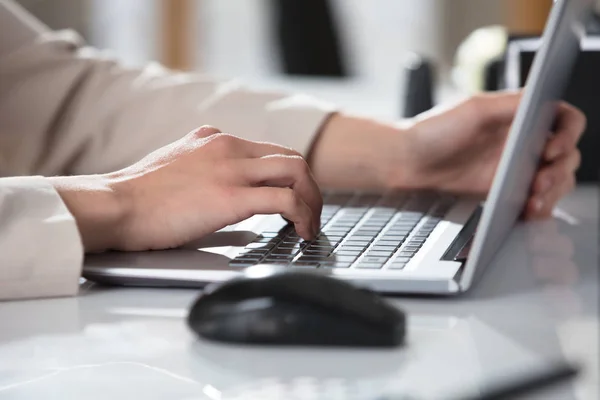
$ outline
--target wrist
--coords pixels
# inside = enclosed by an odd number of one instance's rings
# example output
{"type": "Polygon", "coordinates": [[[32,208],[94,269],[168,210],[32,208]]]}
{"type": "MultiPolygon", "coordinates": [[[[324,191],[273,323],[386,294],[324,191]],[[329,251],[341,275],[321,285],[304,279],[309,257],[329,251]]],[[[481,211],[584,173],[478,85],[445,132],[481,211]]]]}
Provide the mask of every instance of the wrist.
{"type": "Polygon", "coordinates": [[[384,123],[369,119],[341,114],[333,115],[326,124],[315,142],[308,158],[309,163],[319,184],[326,187],[348,189],[386,189],[395,188],[408,189],[425,188],[429,182],[421,176],[419,159],[414,154],[415,133],[413,120],[408,120],[395,123],[384,123]]]}
{"type": "Polygon", "coordinates": [[[98,252],[112,249],[118,247],[121,226],[125,218],[125,208],[122,201],[112,187],[112,179],[107,175],[93,175],[89,176],[57,177],[46,178],[54,187],[71,213],[75,218],[83,245],[86,252],[98,252]]]}
{"type": "MultiPolygon", "coordinates": [[[[402,132],[403,147],[404,151],[402,154],[403,158],[402,163],[406,172],[403,176],[401,181],[395,181],[393,187],[411,190],[436,190],[438,187],[436,173],[427,168],[427,157],[422,150],[419,144],[419,132],[418,121],[414,119],[401,121],[398,125],[402,132]]],[[[391,176],[389,180],[394,180],[391,176]]]]}

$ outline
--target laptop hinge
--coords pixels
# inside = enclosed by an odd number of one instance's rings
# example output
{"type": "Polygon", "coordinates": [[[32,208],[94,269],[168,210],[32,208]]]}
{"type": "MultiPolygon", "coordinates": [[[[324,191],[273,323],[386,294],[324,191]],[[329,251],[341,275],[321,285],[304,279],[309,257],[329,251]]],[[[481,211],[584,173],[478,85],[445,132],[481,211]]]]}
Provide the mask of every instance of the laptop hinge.
{"type": "Polygon", "coordinates": [[[449,261],[464,262],[467,260],[479,221],[482,213],[483,207],[481,204],[473,213],[459,234],[455,239],[441,259],[443,261],[449,261]]]}

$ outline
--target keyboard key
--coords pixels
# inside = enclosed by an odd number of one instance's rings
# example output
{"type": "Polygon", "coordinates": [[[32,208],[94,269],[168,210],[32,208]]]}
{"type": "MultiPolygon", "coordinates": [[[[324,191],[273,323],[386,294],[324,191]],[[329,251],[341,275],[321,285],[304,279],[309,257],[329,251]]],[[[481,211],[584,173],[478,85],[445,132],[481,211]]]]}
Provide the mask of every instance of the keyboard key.
{"type": "Polygon", "coordinates": [[[338,248],[337,252],[345,251],[348,252],[356,252],[361,253],[369,246],[360,246],[348,245],[344,244],[338,248]]]}
{"type": "Polygon", "coordinates": [[[372,241],[373,240],[372,238],[364,237],[358,237],[350,236],[350,238],[344,242],[345,245],[360,246],[365,246],[369,245],[372,241]]]}
{"type": "Polygon", "coordinates": [[[281,236],[281,232],[277,231],[264,231],[259,234],[259,237],[264,238],[273,238],[281,236]]]}
{"type": "Polygon", "coordinates": [[[376,216],[372,215],[363,223],[365,224],[384,225],[388,223],[390,219],[389,217],[376,216]]]}
{"type": "Polygon", "coordinates": [[[391,235],[404,235],[409,233],[413,231],[415,227],[415,225],[411,225],[409,226],[393,226],[389,227],[386,231],[386,234],[391,235]]]}
{"type": "Polygon", "coordinates": [[[299,236],[295,235],[291,235],[283,238],[282,242],[301,242],[303,239],[299,236]]]}
{"type": "Polygon", "coordinates": [[[396,237],[400,236],[403,241],[410,233],[411,233],[412,229],[403,230],[399,230],[392,228],[384,233],[384,238],[387,240],[396,240],[393,238],[389,238],[393,236],[396,237]]]}
{"type": "Polygon", "coordinates": [[[306,256],[321,256],[325,257],[331,254],[331,250],[327,249],[322,250],[314,249],[312,250],[304,250],[303,253],[306,256]]]}
{"type": "Polygon", "coordinates": [[[348,268],[353,264],[350,262],[337,262],[333,263],[323,263],[319,265],[323,268],[348,268]]]}
{"type": "Polygon", "coordinates": [[[420,227],[420,230],[429,231],[427,232],[432,232],[438,224],[425,224],[420,227]]]}
{"type": "Polygon", "coordinates": [[[408,263],[411,259],[410,257],[397,257],[393,259],[392,263],[404,263],[404,264],[408,263]]]}
{"type": "Polygon", "coordinates": [[[388,230],[386,231],[395,231],[402,232],[398,234],[401,234],[408,233],[415,229],[416,225],[416,223],[413,223],[409,224],[396,224],[389,226],[388,230]]]}
{"type": "Polygon", "coordinates": [[[343,216],[360,216],[365,215],[368,210],[368,207],[361,207],[352,206],[345,208],[343,211],[343,216]]]}
{"type": "Polygon", "coordinates": [[[304,248],[309,249],[333,249],[333,246],[330,245],[330,243],[324,242],[311,242],[304,248]]]}
{"type": "Polygon", "coordinates": [[[377,236],[381,231],[380,229],[363,229],[361,228],[355,232],[355,235],[360,236],[367,236],[373,238],[377,236]]]}
{"type": "Polygon", "coordinates": [[[407,229],[416,226],[416,225],[419,220],[405,220],[401,219],[399,220],[398,220],[392,224],[392,227],[400,228],[404,228],[407,229]]]}
{"type": "Polygon", "coordinates": [[[354,210],[346,208],[344,208],[341,212],[337,214],[337,221],[357,221],[361,219],[367,211],[354,210]]]}
{"type": "Polygon", "coordinates": [[[414,253],[418,252],[418,250],[422,247],[420,246],[406,246],[401,250],[409,252],[414,252],[414,253]]]}
{"type": "Polygon", "coordinates": [[[269,238],[256,238],[251,244],[250,242],[251,245],[255,244],[264,245],[273,245],[277,244],[280,240],[279,239],[269,238]]]}
{"type": "Polygon", "coordinates": [[[355,267],[355,268],[362,269],[380,269],[384,266],[382,264],[378,263],[373,263],[363,262],[359,262],[355,267]]]}
{"type": "Polygon", "coordinates": [[[378,243],[376,245],[370,248],[370,251],[382,251],[389,252],[387,251],[394,252],[397,247],[396,245],[382,245],[378,243]]]}
{"type": "Polygon", "coordinates": [[[290,253],[281,252],[277,252],[277,251],[270,254],[269,255],[268,257],[273,257],[271,256],[278,257],[283,257],[287,256],[288,258],[292,259],[300,253],[300,252],[299,248],[298,250],[290,253]]]}
{"type": "Polygon", "coordinates": [[[345,229],[346,228],[352,228],[356,225],[358,221],[335,221],[332,225],[332,227],[345,229]]]}
{"type": "Polygon", "coordinates": [[[387,268],[391,270],[401,270],[405,268],[407,264],[408,263],[398,262],[394,262],[394,263],[389,264],[387,268]]]}
{"type": "Polygon", "coordinates": [[[355,240],[351,239],[343,242],[340,246],[344,247],[363,248],[368,246],[372,241],[373,240],[355,240]]]}
{"type": "Polygon", "coordinates": [[[430,233],[418,233],[413,236],[413,239],[418,240],[426,240],[430,235],[430,233]]]}
{"type": "Polygon", "coordinates": [[[405,241],[408,236],[409,235],[391,235],[385,234],[375,243],[380,244],[386,244],[384,245],[393,244],[399,244],[405,241]]]}
{"type": "Polygon", "coordinates": [[[326,227],[323,231],[326,235],[339,236],[343,237],[347,235],[350,231],[352,229],[344,229],[344,230],[337,228],[332,228],[326,227]]]}
{"type": "Polygon", "coordinates": [[[392,255],[394,251],[393,250],[385,251],[377,251],[369,250],[365,253],[366,255],[366,257],[383,257],[387,259],[392,255]]]}
{"type": "Polygon", "coordinates": [[[317,240],[323,239],[328,240],[335,240],[343,238],[347,235],[345,234],[337,234],[333,232],[322,232],[317,236],[317,240]]]}
{"type": "Polygon", "coordinates": [[[360,227],[362,230],[363,228],[368,230],[371,229],[382,229],[387,223],[388,222],[370,221],[363,221],[360,227]]]}
{"type": "Polygon", "coordinates": [[[334,253],[334,255],[345,256],[354,256],[356,257],[362,253],[364,249],[347,249],[342,247],[334,253]]]}
{"type": "Polygon", "coordinates": [[[366,256],[362,258],[361,258],[360,262],[363,263],[378,263],[381,265],[385,264],[389,258],[390,257],[382,256],[366,256]]]}
{"type": "Polygon", "coordinates": [[[249,255],[242,253],[241,253],[236,257],[234,258],[237,260],[246,260],[253,261],[257,262],[263,259],[268,255],[266,254],[257,255],[255,254],[249,254],[249,255]]]}
{"type": "Polygon", "coordinates": [[[374,237],[371,235],[366,235],[368,236],[362,235],[353,234],[349,236],[348,237],[348,241],[359,242],[365,242],[370,243],[373,239],[374,237]]]}
{"type": "Polygon", "coordinates": [[[293,260],[294,256],[286,255],[287,256],[275,255],[270,255],[263,261],[286,261],[290,262],[293,260]]]}
{"type": "Polygon", "coordinates": [[[359,226],[355,233],[353,234],[358,235],[372,236],[377,234],[385,227],[381,226],[371,226],[365,225],[363,226],[359,226]]]}
{"type": "Polygon", "coordinates": [[[285,266],[289,265],[289,261],[283,260],[264,260],[259,263],[259,264],[263,264],[276,265],[285,266]]]}
{"type": "Polygon", "coordinates": [[[406,251],[404,250],[399,253],[398,252],[398,257],[405,257],[412,258],[416,253],[417,252],[406,251]]]}
{"type": "Polygon", "coordinates": [[[265,249],[267,250],[272,248],[277,244],[274,242],[270,241],[266,243],[256,242],[251,243],[245,246],[245,249],[265,249]]]}
{"type": "Polygon", "coordinates": [[[239,253],[235,259],[252,260],[258,261],[264,258],[268,255],[268,253],[260,254],[255,254],[239,253]]]}
{"type": "Polygon", "coordinates": [[[290,251],[294,249],[298,249],[306,247],[306,244],[296,242],[290,243],[283,242],[273,248],[275,250],[277,249],[290,251]]]}

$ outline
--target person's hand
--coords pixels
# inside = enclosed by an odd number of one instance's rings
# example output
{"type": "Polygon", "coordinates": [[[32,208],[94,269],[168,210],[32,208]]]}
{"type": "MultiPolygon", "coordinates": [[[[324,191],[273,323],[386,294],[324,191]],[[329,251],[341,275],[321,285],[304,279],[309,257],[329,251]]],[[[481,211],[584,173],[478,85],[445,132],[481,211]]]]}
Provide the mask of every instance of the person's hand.
{"type": "MultiPolygon", "coordinates": [[[[386,124],[366,119],[339,114],[331,118],[314,144],[309,160],[318,182],[324,186],[339,188],[372,188],[431,189],[485,195],[489,190],[511,125],[520,101],[521,93],[501,93],[476,96],[449,109],[435,109],[401,125],[386,124]]],[[[580,155],[576,146],[586,124],[585,116],[578,109],[562,103],[558,110],[556,131],[547,144],[543,159],[531,190],[531,195],[524,215],[528,218],[541,218],[550,216],[553,208],[560,199],[575,186],[575,173],[580,163],[580,155]]]]}
{"type": "Polygon", "coordinates": [[[201,238],[226,226],[239,222],[256,214],[280,214],[294,224],[297,232],[303,239],[312,239],[318,231],[322,204],[321,194],[304,159],[293,150],[272,144],[252,142],[219,132],[212,127],[203,127],[170,145],[156,151],[131,167],[111,174],[93,177],[50,178],[76,219],[87,251],[116,250],[136,251],[173,248],[201,238]]]}
{"type": "MultiPolygon", "coordinates": [[[[419,175],[432,178],[434,187],[444,190],[465,192],[486,193],[490,187],[500,159],[509,130],[521,99],[521,93],[502,93],[477,96],[446,111],[435,110],[420,117],[412,128],[411,154],[414,159],[413,164],[418,165],[419,175]]],[[[579,110],[562,102],[557,108],[556,129],[546,146],[538,173],[532,186],[529,200],[524,214],[526,218],[548,218],[557,202],[575,187],[575,173],[580,165],[580,154],[577,148],[577,144],[586,126],[586,118],[579,110]]]]}

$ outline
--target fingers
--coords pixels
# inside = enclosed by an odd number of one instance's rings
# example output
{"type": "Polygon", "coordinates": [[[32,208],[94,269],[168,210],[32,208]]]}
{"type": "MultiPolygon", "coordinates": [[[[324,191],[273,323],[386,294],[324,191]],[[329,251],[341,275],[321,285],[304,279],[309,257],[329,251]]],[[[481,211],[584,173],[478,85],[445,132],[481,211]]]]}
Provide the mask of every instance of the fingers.
{"type": "Polygon", "coordinates": [[[578,109],[566,103],[561,103],[558,108],[557,115],[557,122],[556,131],[546,146],[544,156],[545,160],[551,162],[569,153],[575,148],[587,126],[587,121],[585,115],[578,109]]]}
{"type": "Polygon", "coordinates": [[[190,140],[197,148],[204,147],[210,147],[214,156],[218,158],[259,158],[271,155],[278,154],[293,156],[301,156],[299,152],[287,147],[265,142],[255,142],[225,133],[221,133],[218,129],[210,126],[203,126],[189,133],[184,140],[190,140]]]}
{"type": "Polygon", "coordinates": [[[194,130],[187,135],[196,138],[200,138],[200,139],[204,138],[221,133],[222,132],[218,129],[214,127],[208,125],[204,125],[194,130]]]}
{"type": "Polygon", "coordinates": [[[545,218],[550,217],[555,206],[562,197],[574,189],[575,185],[575,172],[579,168],[581,157],[579,152],[575,150],[568,155],[545,167],[539,172],[534,183],[531,197],[527,206],[526,215],[527,219],[534,219],[545,218]]]}
{"type": "Polygon", "coordinates": [[[312,240],[316,236],[318,228],[314,226],[314,219],[312,210],[293,189],[287,188],[261,187],[257,188],[241,188],[236,196],[237,202],[236,206],[241,210],[240,221],[256,214],[280,214],[293,223],[299,236],[306,240],[312,240]]]}
{"type": "Polygon", "coordinates": [[[265,142],[256,142],[240,139],[244,142],[245,152],[246,156],[250,158],[260,158],[273,155],[282,155],[291,156],[302,157],[300,153],[292,149],[287,147],[265,142]]]}
{"type": "Polygon", "coordinates": [[[512,121],[518,109],[522,96],[522,92],[507,92],[488,93],[480,94],[471,98],[468,102],[470,108],[470,113],[474,119],[478,119],[483,124],[489,124],[506,123],[512,121]]]}
{"type": "Polygon", "coordinates": [[[320,218],[323,202],[320,190],[305,160],[298,156],[269,156],[258,159],[252,159],[240,160],[237,164],[237,174],[243,183],[254,186],[258,185],[262,185],[292,188],[310,208],[313,216],[313,225],[317,228],[320,224],[320,218]]]}
{"type": "Polygon", "coordinates": [[[292,149],[274,144],[262,142],[255,142],[219,132],[216,128],[205,126],[189,134],[186,139],[201,157],[220,161],[212,172],[225,182],[233,183],[251,191],[240,197],[238,206],[246,218],[258,213],[280,214],[295,224],[298,234],[305,239],[312,239],[316,234],[320,226],[320,217],[322,202],[320,191],[308,166],[299,153],[292,149]],[[247,195],[253,196],[254,203],[245,204],[247,195]],[[258,196],[269,192],[273,194],[271,198],[258,196]]]}

